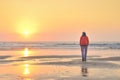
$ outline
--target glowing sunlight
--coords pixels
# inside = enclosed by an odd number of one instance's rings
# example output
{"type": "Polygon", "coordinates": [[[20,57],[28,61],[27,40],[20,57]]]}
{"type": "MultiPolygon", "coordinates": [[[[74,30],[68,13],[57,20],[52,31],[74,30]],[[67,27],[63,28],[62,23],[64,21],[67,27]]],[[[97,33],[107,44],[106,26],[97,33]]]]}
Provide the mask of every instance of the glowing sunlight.
{"type": "Polygon", "coordinates": [[[28,57],[29,56],[29,52],[28,48],[25,48],[24,51],[24,57],[28,57]]]}
{"type": "Polygon", "coordinates": [[[30,74],[29,65],[30,64],[26,64],[23,66],[25,66],[23,74],[27,75],[30,74]]]}
{"type": "Polygon", "coordinates": [[[26,31],[23,33],[27,36],[30,34],[28,33],[30,32],[26,31]]]}
{"type": "Polygon", "coordinates": [[[22,19],[24,20],[21,20],[17,22],[16,23],[15,27],[16,25],[16,32],[20,34],[20,35],[27,36],[29,35],[30,36],[33,34],[37,33],[38,28],[37,30],[38,26],[38,25],[36,21],[27,19],[22,19]]]}

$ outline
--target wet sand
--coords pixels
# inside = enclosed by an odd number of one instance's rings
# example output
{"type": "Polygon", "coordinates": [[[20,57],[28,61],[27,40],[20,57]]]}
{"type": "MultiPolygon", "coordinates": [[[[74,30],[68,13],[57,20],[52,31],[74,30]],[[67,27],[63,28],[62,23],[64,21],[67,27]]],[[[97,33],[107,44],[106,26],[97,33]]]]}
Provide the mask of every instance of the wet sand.
{"type": "MultiPolygon", "coordinates": [[[[74,51],[67,52],[63,51],[61,52],[57,51],[56,50],[54,55],[40,55],[43,53],[39,52],[34,51],[35,53],[30,55],[26,57],[25,56],[21,56],[22,52],[21,51],[19,56],[19,52],[14,52],[7,51],[9,52],[4,52],[6,53],[5,55],[3,51],[2,53],[1,51],[0,58],[0,80],[120,80],[120,58],[119,51],[112,51],[114,52],[108,51],[102,51],[106,53],[101,53],[101,51],[94,51],[90,53],[89,54],[87,58],[87,62],[82,62],[81,60],[81,56],[77,54],[70,54],[73,53],[79,53],[74,51]],[[113,52],[117,53],[113,55],[112,54],[113,52]],[[34,54],[36,53],[41,53],[41,54],[34,54]],[[61,53],[60,55],[56,55],[59,53],[61,53]],[[65,53],[70,53],[66,55],[65,54],[65,53]],[[94,54],[95,52],[95,56],[94,54]],[[104,55],[106,56],[103,56],[104,55]]],[[[44,53],[47,52],[51,52],[49,51],[42,52],[44,53]]]]}
{"type": "Polygon", "coordinates": [[[119,80],[120,78],[119,74],[120,70],[120,63],[119,65],[120,60],[120,56],[114,57],[103,57],[105,58],[98,56],[88,56],[88,58],[87,62],[82,62],[81,60],[81,56],[77,55],[65,55],[59,56],[53,55],[55,56],[36,56],[22,57],[10,58],[10,56],[0,56],[0,65],[1,63],[0,69],[1,73],[0,74],[0,80],[119,80]],[[20,75],[19,72],[20,72],[22,73],[20,75]],[[7,71],[4,70],[6,69],[7,71]],[[33,69],[35,70],[31,70],[32,69],[33,69]],[[24,71],[22,72],[20,71],[24,71]],[[31,72],[33,71],[33,73],[31,72]],[[114,63],[115,62],[117,63],[114,63]],[[16,71],[17,70],[19,71],[16,71]]]}

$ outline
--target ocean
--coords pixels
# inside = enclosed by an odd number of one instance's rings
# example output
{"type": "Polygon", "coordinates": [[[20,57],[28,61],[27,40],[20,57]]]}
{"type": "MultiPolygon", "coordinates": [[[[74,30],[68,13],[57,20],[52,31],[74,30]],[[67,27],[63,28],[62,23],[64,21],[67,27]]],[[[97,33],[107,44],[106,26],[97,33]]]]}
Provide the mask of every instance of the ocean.
{"type": "MultiPolygon", "coordinates": [[[[9,50],[22,49],[27,48],[25,47],[32,49],[79,49],[80,47],[78,42],[0,42],[0,50],[9,50]]],[[[90,49],[101,49],[105,50],[112,49],[118,49],[119,51],[120,47],[120,42],[97,42],[95,43],[90,43],[89,48],[90,49]]]]}

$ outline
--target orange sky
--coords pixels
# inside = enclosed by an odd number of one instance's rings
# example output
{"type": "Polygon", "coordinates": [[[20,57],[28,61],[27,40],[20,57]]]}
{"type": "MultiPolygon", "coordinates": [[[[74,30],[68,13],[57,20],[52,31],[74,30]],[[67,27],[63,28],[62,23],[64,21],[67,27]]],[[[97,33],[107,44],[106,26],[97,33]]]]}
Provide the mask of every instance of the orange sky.
{"type": "Polygon", "coordinates": [[[118,37],[120,33],[120,0],[0,0],[0,41],[78,41],[82,31],[86,31],[91,41],[120,41],[120,37],[118,37]],[[25,36],[25,32],[29,32],[28,36],[25,36]]]}

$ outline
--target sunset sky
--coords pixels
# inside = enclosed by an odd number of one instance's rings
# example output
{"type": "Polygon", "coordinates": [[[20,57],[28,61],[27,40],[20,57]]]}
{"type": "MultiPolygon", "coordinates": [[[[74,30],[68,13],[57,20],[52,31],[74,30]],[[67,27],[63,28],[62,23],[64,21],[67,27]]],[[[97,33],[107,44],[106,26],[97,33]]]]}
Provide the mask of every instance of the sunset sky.
{"type": "Polygon", "coordinates": [[[79,41],[79,37],[80,37],[82,32],[85,31],[89,37],[91,42],[92,41],[120,41],[120,0],[0,0],[0,41],[79,41]]]}

